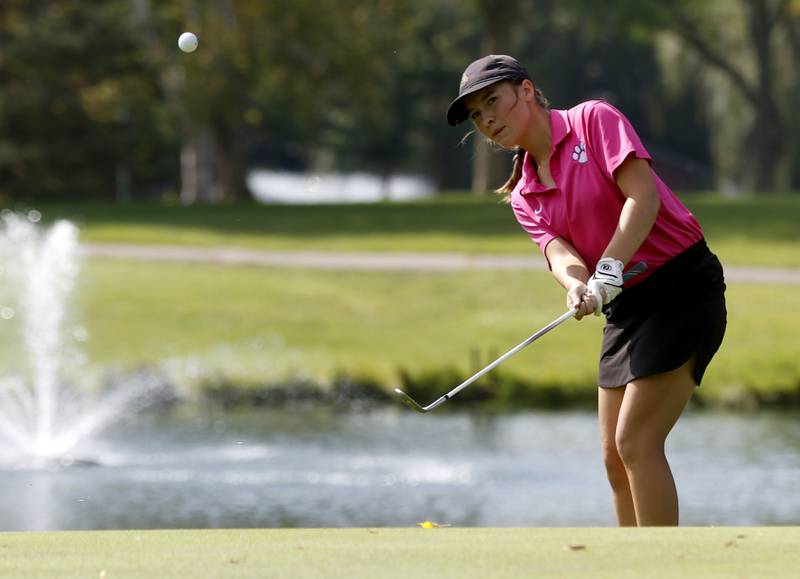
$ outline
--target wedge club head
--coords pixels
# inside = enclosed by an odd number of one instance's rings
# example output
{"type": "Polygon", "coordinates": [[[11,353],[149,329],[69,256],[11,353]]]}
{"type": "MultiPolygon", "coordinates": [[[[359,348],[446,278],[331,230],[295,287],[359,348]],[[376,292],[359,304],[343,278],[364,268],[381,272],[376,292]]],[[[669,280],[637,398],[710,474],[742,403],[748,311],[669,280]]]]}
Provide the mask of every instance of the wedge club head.
{"type": "Polygon", "coordinates": [[[423,413],[427,412],[427,410],[415,401],[407,394],[401,390],[396,388],[394,391],[400,398],[403,403],[409,408],[418,412],[423,413]]]}

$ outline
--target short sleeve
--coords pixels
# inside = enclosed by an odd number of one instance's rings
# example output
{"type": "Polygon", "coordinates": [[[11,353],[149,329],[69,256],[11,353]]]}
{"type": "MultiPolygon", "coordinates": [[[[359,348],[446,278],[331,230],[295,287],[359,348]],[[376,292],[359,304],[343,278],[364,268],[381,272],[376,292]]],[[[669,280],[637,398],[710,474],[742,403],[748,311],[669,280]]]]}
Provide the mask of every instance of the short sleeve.
{"type": "Polygon", "coordinates": [[[594,157],[610,179],[614,180],[614,171],[632,154],[639,158],[651,161],[651,158],[629,120],[617,109],[605,101],[595,101],[585,110],[587,144],[594,157]]]}
{"type": "Polygon", "coordinates": [[[539,247],[543,255],[545,254],[545,249],[548,243],[558,236],[545,224],[540,220],[535,219],[516,201],[512,201],[511,205],[516,219],[523,229],[539,247]]]}

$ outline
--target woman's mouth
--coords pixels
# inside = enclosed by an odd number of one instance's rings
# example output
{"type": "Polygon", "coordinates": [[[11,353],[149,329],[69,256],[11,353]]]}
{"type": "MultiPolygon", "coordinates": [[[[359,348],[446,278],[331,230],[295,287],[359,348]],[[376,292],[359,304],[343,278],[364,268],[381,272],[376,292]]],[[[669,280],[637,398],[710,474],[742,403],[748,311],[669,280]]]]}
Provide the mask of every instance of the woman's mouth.
{"type": "Polygon", "coordinates": [[[502,126],[493,132],[491,138],[494,139],[505,129],[505,126],[502,126]]]}

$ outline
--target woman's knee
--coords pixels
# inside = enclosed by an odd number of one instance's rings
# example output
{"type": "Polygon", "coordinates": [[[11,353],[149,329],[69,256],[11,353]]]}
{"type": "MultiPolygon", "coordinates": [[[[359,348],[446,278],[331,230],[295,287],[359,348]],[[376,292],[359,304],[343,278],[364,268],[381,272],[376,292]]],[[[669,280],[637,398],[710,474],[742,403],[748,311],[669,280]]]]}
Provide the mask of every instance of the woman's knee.
{"type": "Polygon", "coordinates": [[[639,433],[632,432],[628,430],[621,429],[616,433],[615,442],[618,454],[623,465],[628,470],[643,462],[659,456],[663,456],[664,450],[664,440],[659,439],[639,433]]]}
{"type": "Polygon", "coordinates": [[[602,455],[607,477],[612,489],[626,488],[629,485],[625,466],[614,444],[612,443],[603,443],[602,455]]]}

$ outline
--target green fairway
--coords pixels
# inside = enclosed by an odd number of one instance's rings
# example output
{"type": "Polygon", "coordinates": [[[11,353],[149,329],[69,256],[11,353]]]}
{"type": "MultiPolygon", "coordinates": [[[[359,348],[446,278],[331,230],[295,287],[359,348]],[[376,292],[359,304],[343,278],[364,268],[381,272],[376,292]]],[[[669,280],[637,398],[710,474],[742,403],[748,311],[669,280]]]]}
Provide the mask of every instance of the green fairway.
{"type": "Polygon", "coordinates": [[[759,578],[795,578],[800,567],[800,527],[724,527],[720,528],[624,529],[568,528],[540,529],[482,529],[478,528],[392,529],[119,531],[0,534],[0,576],[19,578],[178,578],[182,579],[231,578],[363,578],[466,579],[551,577],[564,578],[759,578]]]}
{"type": "MultiPolygon", "coordinates": [[[[403,378],[416,382],[414,397],[437,396],[562,313],[564,293],[547,272],[492,271],[478,270],[445,273],[308,271],[291,269],[94,259],[85,263],[69,322],[86,326],[89,340],[79,344],[93,366],[152,367],[169,362],[192,388],[198,384],[227,384],[243,390],[305,380],[324,386],[343,376],[379,384],[385,389],[404,385],[403,378]]],[[[796,317],[789,313],[800,310],[800,295],[786,286],[732,283],[728,291],[729,333],[698,394],[710,400],[738,402],[757,396],[777,399],[796,395],[800,366],[796,353],[796,317]]],[[[553,405],[546,392],[560,399],[593,403],[597,352],[601,335],[601,319],[590,317],[580,322],[570,321],[502,365],[489,379],[463,392],[462,401],[486,388],[498,402],[515,405],[553,405]]],[[[8,368],[23,359],[19,336],[6,332],[0,335],[0,358],[8,368]]]]}
{"type": "MultiPolygon", "coordinates": [[[[70,218],[82,227],[82,241],[241,247],[272,249],[375,251],[455,251],[471,253],[534,253],[539,251],[518,226],[509,207],[490,195],[449,194],[429,201],[406,203],[300,206],[243,204],[182,206],[151,203],[121,204],[44,204],[38,207],[45,219],[70,218]]],[[[694,193],[681,195],[682,199],[697,215],[713,248],[726,265],[800,266],[800,195],[746,197],[734,200],[694,193]]]]}
{"type": "MultiPolygon", "coordinates": [[[[325,387],[338,379],[409,389],[414,398],[437,397],[564,311],[564,293],[547,272],[474,270],[447,272],[326,271],[94,259],[84,262],[70,323],[87,326],[89,340],[79,345],[94,366],[129,369],[169,364],[180,372],[180,385],[218,385],[244,390],[303,382],[325,387]]],[[[174,206],[155,204],[106,204],[48,205],[41,207],[46,221],[61,217],[73,218],[81,227],[81,241],[294,249],[376,251],[538,252],[514,221],[509,208],[491,197],[452,195],[431,201],[403,204],[311,206],[216,205],[174,206]]],[[[764,402],[783,405],[800,403],[800,371],[795,340],[800,297],[789,285],[730,283],[728,293],[729,327],[724,345],[710,367],[698,396],[709,401],[753,406],[764,402]]],[[[566,403],[592,403],[601,323],[595,318],[564,325],[460,395],[462,399],[482,394],[502,404],[556,406],[566,403]]],[[[800,266],[800,196],[776,196],[728,200],[706,195],[686,195],[686,200],[702,221],[712,243],[726,264],[800,266]]],[[[0,335],[0,361],[12,369],[21,357],[19,336],[6,332],[0,335]]]]}

